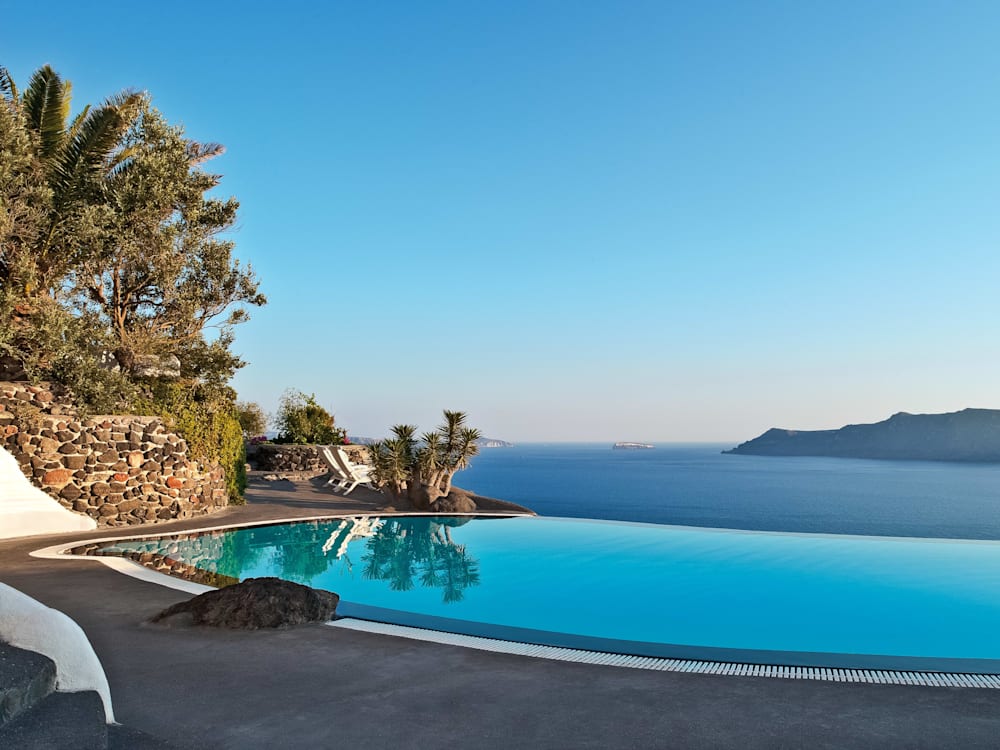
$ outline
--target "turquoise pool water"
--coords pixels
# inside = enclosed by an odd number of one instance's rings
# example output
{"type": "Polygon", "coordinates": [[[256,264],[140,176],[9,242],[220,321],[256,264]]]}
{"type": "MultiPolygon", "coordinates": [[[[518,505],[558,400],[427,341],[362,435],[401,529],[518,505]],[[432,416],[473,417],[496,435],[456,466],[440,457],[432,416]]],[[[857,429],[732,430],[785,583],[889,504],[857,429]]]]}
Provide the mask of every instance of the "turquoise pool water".
{"type": "Polygon", "coordinates": [[[342,600],[338,613],[489,636],[641,654],[835,666],[993,670],[1000,665],[1000,542],[753,532],[553,518],[467,518],[389,517],[305,522],[110,543],[96,554],[154,553],[210,572],[241,579],[272,575],[339,593],[342,600]]]}

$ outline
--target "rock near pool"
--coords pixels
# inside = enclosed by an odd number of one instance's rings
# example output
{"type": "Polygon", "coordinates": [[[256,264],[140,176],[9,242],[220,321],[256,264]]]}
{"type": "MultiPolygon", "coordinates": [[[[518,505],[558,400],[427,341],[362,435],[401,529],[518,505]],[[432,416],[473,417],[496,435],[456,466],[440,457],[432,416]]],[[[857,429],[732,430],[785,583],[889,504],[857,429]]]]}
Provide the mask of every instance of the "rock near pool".
{"type": "Polygon", "coordinates": [[[238,584],[205,593],[167,608],[152,618],[151,622],[159,622],[178,615],[189,615],[191,624],[236,629],[282,628],[313,622],[325,622],[333,617],[340,598],[337,594],[272,577],[248,579],[238,584]]]}

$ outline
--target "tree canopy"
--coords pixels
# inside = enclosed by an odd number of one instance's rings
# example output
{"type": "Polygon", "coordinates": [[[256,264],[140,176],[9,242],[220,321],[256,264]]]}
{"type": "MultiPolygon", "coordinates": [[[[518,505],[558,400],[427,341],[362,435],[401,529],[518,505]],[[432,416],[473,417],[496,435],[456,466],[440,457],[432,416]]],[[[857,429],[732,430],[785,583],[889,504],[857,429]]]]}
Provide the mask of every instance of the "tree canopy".
{"type": "Polygon", "coordinates": [[[140,411],[161,415],[189,433],[188,444],[202,446],[206,459],[223,458],[242,469],[242,444],[230,378],[245,363],[231,350],[236,325],[248,320],[248,308],[266,304],[253,268],[237,259],[228,232],[235,224],[239,205],[235,198],[216,195],[222,177],[205,169],[206,163],[224,151],[219,144],[195,142],[156,110],[148,93],[122,91],[72,114],[72,84],[47,65],[38,69],[23,88],[0,66],[0,364],[13,362],[31,378],[66,385],[81,408],[95,412],[140,411]]]}
{"type": "Polygon", "coordinates": [[[71,115],[71,84],[48,66],[41,67],[21,91],[5,69],[0,70],[0,314],[9,331],[0,338],[1,350],[20,359],[32,376],[76,384],[67,363],[72,359],[91,376],[92,364],[102,359],[108,372],[118,368],[127,380],[142,380],[135,367],[150,358],[175,357],[180,361],[181,377],[211,388],[222,388],[243,363],[231,350],[234,326],[248,319],[247,308],[265,304],[254,270],[233,256],[234,243],[224,235],[236,222],[238,201],[213,195],[222,178],[204,169],[204,164],[224,151],[221,145],[194,142],[153,107],[148,94],[125,91],[71,115]]]}

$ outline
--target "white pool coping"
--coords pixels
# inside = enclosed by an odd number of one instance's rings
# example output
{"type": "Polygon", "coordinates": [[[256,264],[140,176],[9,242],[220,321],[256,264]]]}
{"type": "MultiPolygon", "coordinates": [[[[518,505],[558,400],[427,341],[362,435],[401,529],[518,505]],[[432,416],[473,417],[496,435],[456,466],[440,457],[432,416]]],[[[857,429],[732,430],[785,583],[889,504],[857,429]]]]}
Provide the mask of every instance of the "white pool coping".
{"type": "MultiPolygon", "coordinates": [[[[346,617],[324,623],[330,627],[512,655],[594,665],[670,672],[742,677],[792,679],[890,685],[963,688],[1000,689],[1000,674],[862,669],[772,665],[736,662],[710,661],[641,656],[561,647],[489,638],[346,617]]],[[[271,525],[294,522],[382,516],[376,512],[313,516],[150,533],[132,534],[60,543],[31,552],[31,556],[46,559],[83,559],[97,561],[118,572],[140,580],[195,595],[212,591],[215,587],[184,580],[153,570],[128,558],[67,554],[66,550],[87,544],[271,525]]],[[[528,513],[455,513],[448,516],[533,517],[528,513]]],[[[391,516],[427,516],[427,513],[395,512],[391,516]]]]}

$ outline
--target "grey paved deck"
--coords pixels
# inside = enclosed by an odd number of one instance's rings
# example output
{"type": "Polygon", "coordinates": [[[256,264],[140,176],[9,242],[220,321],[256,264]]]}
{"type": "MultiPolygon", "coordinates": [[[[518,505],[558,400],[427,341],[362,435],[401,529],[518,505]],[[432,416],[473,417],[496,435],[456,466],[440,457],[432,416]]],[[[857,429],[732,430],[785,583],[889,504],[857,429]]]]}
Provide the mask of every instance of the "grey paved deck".
{"type": "MultiPolygon", "coordinates": [[[[0,543],[0,579],[71,616],[85,629],[107,670],[118,720],[182,747],[201,748],[692,748],[983,748],[1000,746],[1000,691],[847,684],[652,672],[556,662],[483,652],[316,626],[287,631],[243,633],[143,625],[145,619],[185,595],[113,572],[96,561],[30,559],[27,552],[80,534],[0,543]]],[[[315,490],[307,483],[289,483],[253,486],[248,507],[229,509],[208,519],[213,524],[375,509],[379,498],[359,490],[348,501],[315,490]]],[[[205,519],[155,527],[156,531],[205,525],[205,519]]]]}

